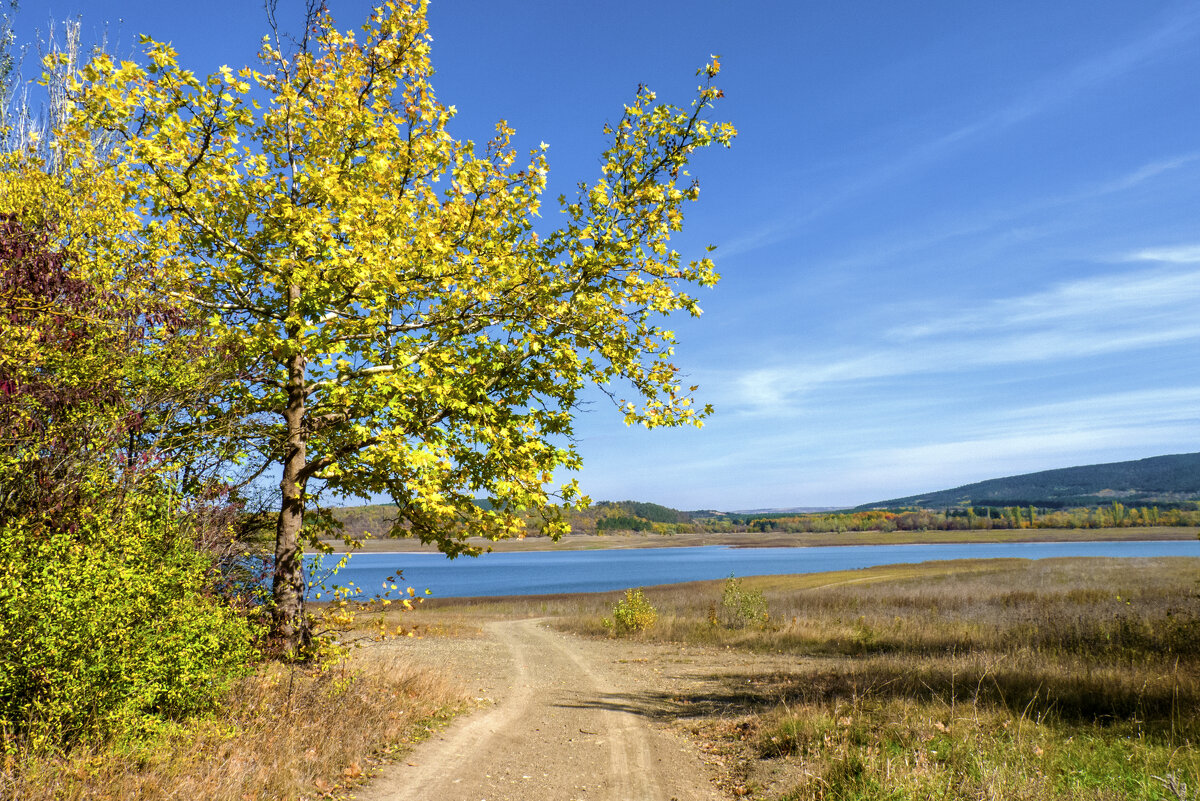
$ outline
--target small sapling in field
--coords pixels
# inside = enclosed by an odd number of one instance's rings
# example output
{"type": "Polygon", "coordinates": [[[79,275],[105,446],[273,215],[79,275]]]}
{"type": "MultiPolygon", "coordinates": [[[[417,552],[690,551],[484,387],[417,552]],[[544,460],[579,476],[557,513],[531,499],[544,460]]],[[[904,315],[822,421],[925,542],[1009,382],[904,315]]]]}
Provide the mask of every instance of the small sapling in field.
{"type": "Polygon", "coordinates": [[[769,620],[768,605],[761,590],[745,590],[740,580],[731,574],[726,580],[723,589],[719,613],[715,615],[710,615],[710,622],[715,617],[728,628],[744,628],[750,626],[764,626],[769,620]]]}
{"type": "Polygon", "coordinates": [[[657,612],[645,597],[641,588],[626,590],[624,598],[616,603],[613,608],[613,618],[603,618],[604,626],[618,636],[643,631],[653,626],[657,619],[657,612]]]}

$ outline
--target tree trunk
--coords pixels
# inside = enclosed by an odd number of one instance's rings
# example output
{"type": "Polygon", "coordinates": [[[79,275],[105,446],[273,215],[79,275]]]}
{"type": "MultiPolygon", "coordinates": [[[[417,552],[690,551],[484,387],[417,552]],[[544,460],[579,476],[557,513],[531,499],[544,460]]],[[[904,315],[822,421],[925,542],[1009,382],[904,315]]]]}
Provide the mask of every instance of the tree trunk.
{"type": "Polygon", "coordinates": [[[288,401],[284,415],[287,433],[281,483],[282,502],[278,519],[273,580],[273,635],[284,654],[291,655],[309,644],[311,635],[304,608],[306,587],[303,569],[300,535],[303,523],[305,483],[300,477],[306,462],[306,445],[304,432],[306,360],[303,353],[293,353],[288,360],[288,401]]]}

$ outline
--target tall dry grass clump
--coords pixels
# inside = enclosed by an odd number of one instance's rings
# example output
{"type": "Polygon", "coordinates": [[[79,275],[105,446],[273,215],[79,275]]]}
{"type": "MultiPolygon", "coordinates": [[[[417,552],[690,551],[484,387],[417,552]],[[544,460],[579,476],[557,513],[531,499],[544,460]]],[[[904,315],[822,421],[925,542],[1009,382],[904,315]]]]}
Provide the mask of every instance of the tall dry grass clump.
{"type": "Polygon", "coordinates": [[[87,799],[205,799],[209,801],[250,801],[287,798],[316,798],[340,786],[358,784],[391,752],[420,740],[465,703],[465,698],[444,677],[407,668],[387,647],[359,649],[343,662],[321,669],[273,663],[234,684],[217,714],[166,730],[152,741],[81,748],[56,757],[10,756],[3,769],[0,797],[28,801],[73,801],[87,799]]]}

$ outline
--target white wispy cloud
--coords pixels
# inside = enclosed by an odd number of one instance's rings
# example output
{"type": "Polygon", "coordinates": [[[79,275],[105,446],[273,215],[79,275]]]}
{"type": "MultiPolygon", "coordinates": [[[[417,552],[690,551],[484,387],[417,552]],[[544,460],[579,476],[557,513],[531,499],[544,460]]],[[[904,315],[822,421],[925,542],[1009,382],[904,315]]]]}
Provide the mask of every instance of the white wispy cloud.
{"type": "MultiPolygon", "coordinates": [[[[1028,86],[1013,98],[978,118],[958,125],[914,144],[906,152],[890,154],[884,163],[861,174],[841,180],[836,190],[824,196],[820,202],[798,213],[766,222],[738,239],[727,242],[722,249],[723,257],[731,257],[785,240],[794,232],[853,199],[868,193],[901,176],[938,162],[976,140],[997,135],[1026,121],[1048,112],[1101,85],[1121,77],[1187,44],[1200,35],[1200,8],[1193,6],[1181,9],[1163,19],[1156,27],[1126,43],[1094,56],[1028,86]]],[[[1098,188],[1102,191],[1120,191],[1184,163],[1169,159],[1150,164],[1123,179],[1127,183],[1098,188]]]]}
{"type": "Polygon", "coordinates": [[[1089,194],[1108,194],[1133,188],[1149,180],[1156,178],[1161,175],[1178,169],[1200,159],[1200,153],[1192,152],[1150,162],[1115,180],[1099,185],[1089,194]]]}
{"type": "Polygon", "coordinates": [[[750,471],[761,485],[781,487],[780,497],[804,498],[813,503],[856,504],[960,485],[994,477],[1075,465],[1194,450],[1193,444],[1200,440],[1200,386],[1101,394],[1062,402],[1027,405],[1005,410],[989,409],[950,418],[911,431],[899,440],[880,440],[877,433],[891,421],[879,420],[861,437],[845,437],[842,449],[815,470],[788,455],[799,451],[811,433],[798,429],[785,436],[762,437],[747,450],[756,457],[728,467],[742,475],[750,471]]]}
{"type": "Polygon", "coordinates": [[[998,426],[1007,430],[1018,428],[1023,432],[1040,435],[1052,430],[1086,431],[1111,428],[1149,427],[1187,422],[1192,423],[1200,421],[1200,387],[1191,386],[1130,391],[1097,395],[1064,401],[1029,405],[995,412],[989,415],[988,426],[998,426]]]}
{"type": "Polygon", "coordinates": [[[884,499],[877,489],[898,488],[890,497],[949,487],[1000,476],[1087,463],[1193,450],[1200,435],[1200,386],[1157,391],[1139,391],[1102,395],[1059,403],[1033,405],[1000,412],[954,432],[948,439],[861,450],[848,454],[845,463],[862,488],[854,497],[861,502],[884,499]]]}
{"type": "Polygon", "coordinates": [[[896,162],[885,172],[887,176],[941,158],[945,151],[980,136],[994,134],[1062,105],[1092,88],[1120,77],[1152,61],[1163,54],[1185,45],[1200,34],[1200,9],[1193,6],[1170,15],[1150,31],[1124,44],[1094,56],[1028,87],[1009,102],[976,120],[953,129],[914,148],[906,157],[896,162]]]}
{"type": "MultiPolygon", "coordinates": [[[[1034,229],[1039,236],[1053,235],[1069,215],[1063,211],[1088,208],[1089,204],[1135,189],[1149,182],[1200,162],[1200,152],[1189,152],[1149,162],[1112,177],[1080,184],[1074,188],[1003,208],[981,212],[965,217],[960,216],[950,221],[939,220],[931,222],[929,230],[916,232],[906,231],[900,236],[886,241],[874,241],[849,255],[821,263],[824,271],[838,271],[869,266],[893,264],[903,257],[927,252],[941,245],[969,240],[973,250],[986,250],[997,243],[1010,241],[1016,232],[1028,236],[1034,229]]],[[[1153,260],[1137,254],[1123,254],[1113,261],[1153,260]]]]}
{"type": "Polygon", "coordinates": [[[1066,282],[1026,295],[993,300],[964,313],[934,318],[940,312],[911,310],[925,319],[884,332],[878,341],[781,364],[764,364],[723,376],[723,380],[707,382],[709,386],[722,385],[721,401],[744,414],[792,416],[804,407],[806,394],[862,382],[895,381],[909,376],[957,373],[1017,364],[1042,364],[1160,348],[1200,340],[1200,270],[1171,267],[1139,270],[1066,282]]]}
{"type": "Polygon", "coordinates": [[[1182,8],[1169,15],[1157,26],[1145,34],[1122,45],[1088,59],[1031,87],[1014,101],[984,120],[969,127],[973,129],[1009,126],[1070,100],[1090,88],[1124,75],[1152,61],[1164,53],[1186,45],[1200,33],[1200,9],[1194,6],[1182,8]]]}
{"type": "MultiPolygon", "coordinates": [[[[672,432],[685,446],[659,448],[654,458],[624,469],[621,480],[632,469],[646,486],[662,485],[662,492],[688,492],[688,500],[676,503],[688,508],[857,504],[1031,471],[1195,450],[1200,438],[1200,389],[1200,385],[1091,393],[1067,400],[1020,403],[1011,407],[978,404],[971,400],[881,396],[874,393],[850,393],[838,404],[822,404],[802,420],[773,421],[719,414],[703,432],[672,432]],[[748,482],[756,488],[752,502],[736,488],[748,482]]],[[[617,491],[602,487],[597,498],[617,491]]],[[[613,449],[625,453],[633,442],[613,449]]]]}
{"type": "Polygon", "coordinates": [[[1178,246],[1147,249],[1128,254],[1126,261],[1147,261],[1180,264],[1189,264],[1200,263],[1200,244],[1178,246]]]}
{"type": "MultiPolygon", "coordinates": [[[[979,333],[989,331],[1028,330],[1030,326],[1052,326],[1072,332],[1095,328],[1097,315],[1112,315],[1103,321],[1106,331],[1122,318],[1143,328],[1144,324],[1156,320],[1165,328],[1187,323],[1187,312],[1200,298],[1200,271],[1180,271],[1176,269],[1156,269],[1119,275],[1106,275],[1062,283],[1046,290],[1021,296],[994,300],[970,312],[893,328],[888,335],[907,340],[958,333],[979,333]]],[[[1196,263],[1200,263],[1200,247],[1178,249],[1194,251],[1196,263]]],[[[1147,331],[1154,340],[1163,336],[1163,331],[1147,331]]],[[[1185,262],[1184,258],[1172,259],[1159,258],[1155,261],[1185,262]]]]}

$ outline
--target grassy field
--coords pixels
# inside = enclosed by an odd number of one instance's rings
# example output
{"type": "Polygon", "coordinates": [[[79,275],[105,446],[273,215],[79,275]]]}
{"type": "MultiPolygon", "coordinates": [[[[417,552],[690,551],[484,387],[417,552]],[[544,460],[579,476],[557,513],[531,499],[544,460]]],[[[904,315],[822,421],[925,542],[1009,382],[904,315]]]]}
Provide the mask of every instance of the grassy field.
{"type": "MultiPolygon", "coordinates": [[[[728,545],[739,547],[806,547],[852,545],[994,542],[1043,542],[1133,540],[1194,540],[1198,534],[1196,528],[1160,526],[1086,529],[1004,529],[961,531],[879,531],[828,533],[759,533],[755,532],[658,534],[626,532],[608,532],[596,535],[567,535],[555,543],[545,537],[530,537],[492,542],[479,538],[469,538],[470,544],[500,552],[547,550],[579,550],[728,545]]],[[[410,539],[369,539],[364,542],[361,552],[437,552],[436,547],[410,539]]],[[[332,539],[329,544],[337,550],[343,550],[343,543],[332,539]]]]}
{"type": "MultiPolygon", "coordinates": [[[[740,582],[743,598],[763,598],[769,617],[741,620],[724,608],[721,581],[645,589],[645,595],[660,613],[655,625],[635,637],[792,657],[788,669],[723,675],[718,686],[692,698],[676,699],[687,728],[741,773],[737,792],[770,799],[1180,799],[1200,799],[1200,567],[1194,559],[1064,559],[955,562],[883,567],[839,573],[751,578],[740,582]]],[[[529,614],[556,616],[556,625],[581,634],[610,636],[601,618],[611,615],[618,593],[583,596],[437,602],[421,612],[422,625],[462,629],[485,617],[529,614]]]]}
{"type": "MultiPolygon", "coordinates": [[[[742,579],[733,605],[725,604],[727,583],[719,581],[645,588],[659,615],[653,627],[632,636],[641,641],[682,644],[715,668],[702,685],[665,700],[676,721],[733,779],[726,785],[735,795],[776,801],[878,799],[893,801],[1015,799],[1022,801],[1148,799],[1199,801],[1200,773],[1200,560],[1183,558],[1121,559],[982,560],[889,566],[842,572],[742,579]]],[[[386,649],[362,649],[348,662],[325,671],[270,665],[236,685],[218,713],[137,742],[40,758],[8,753],[0,771],[0,798],[43,799],[138,798],[275,799],[350,793],[383,757],[426,735],[465,703],[444,679],[412,672],[386,649]]],[[[565,630],[597,637],[613,637],[605,623],[622,593],[431,601],[394,620],[427,636],[473,636],[488,619],[545,616],[565,630]]]]}

